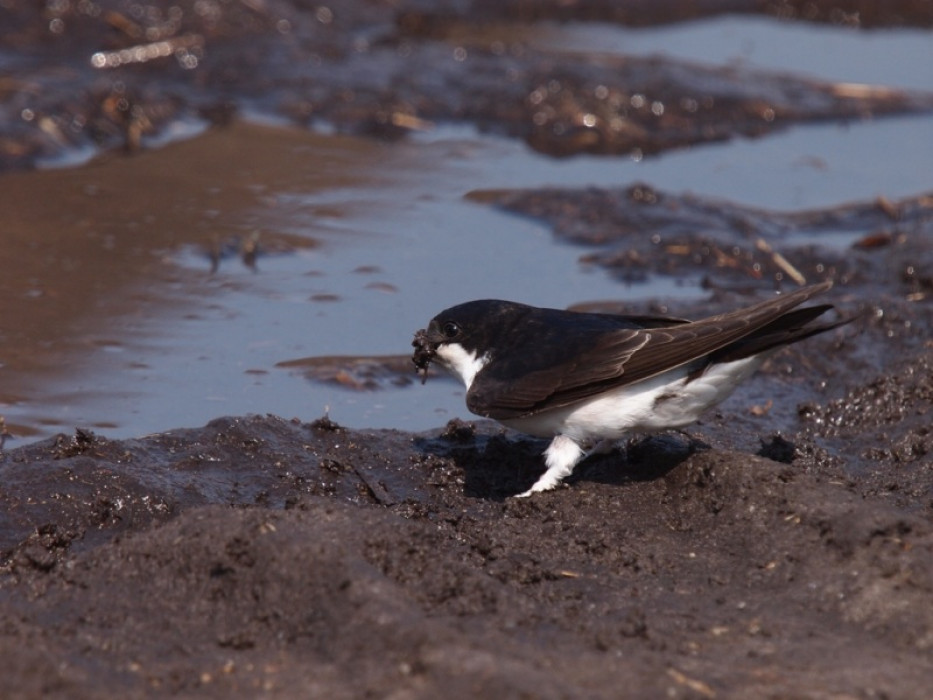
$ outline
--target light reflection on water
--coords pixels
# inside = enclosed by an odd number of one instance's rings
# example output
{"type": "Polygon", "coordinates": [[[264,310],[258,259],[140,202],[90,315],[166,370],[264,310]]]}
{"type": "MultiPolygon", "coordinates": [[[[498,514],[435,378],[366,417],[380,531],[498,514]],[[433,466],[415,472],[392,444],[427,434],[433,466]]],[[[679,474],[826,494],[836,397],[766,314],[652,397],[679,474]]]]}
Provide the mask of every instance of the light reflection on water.
{"type": "MultiPolygon", "coordinates": [[[[77,425],[95,427],[115,437],[201,424],[219,415],[268,412],[310,420],[328,411],[336,422],[355,427],[431,428],[455,415],[466,417],[461,388],[449,380],[361,394],[310,382],[275,363],[315,355],[407,354],[412,333],[442,308],[474,297],[500,297],[559,308],[584,301],[640,297],[683,298],[701,293],[695,285],[661,277],[635,287],[622,286],[607,273],[578,263],[587,250],[555,242],[547,226],[464,200],[474,188],[626,186],[637,180],[674,193],[684,191],[777,210],[820,207],[883,195],[892,199],[929,189],[933,176],[933,121],[926,115],[844,125],[828,124],[794,128],[768,137],[685,149],[637,163],[627,158],[581,157],[555,161],[530,152],[521,144],[459,128],[442,128],[396,145],[318,136],[266,126],[234,126],[263,147],[263,162],[220,148],[208,153],[199,147],[217,134],[170,146],[162,200],[152,200],[153,191],[128,190],[121,205],[95,211],[105,232],[123,245],[130,239],[153,263],[83,304],[104,306],[45,342],[59,348],[54,371],[5,365],[1,415],[36,438],[77,425]],[[210,236],[234,240],[260,230],[260,246],[280,253],[261,256],[254,271],[229,258],[210,275],[210,236]],[[205,168],[216,181],[198,182],[195,174],[205,168]],[[135,296],[145,300],[136,306],[115,303],[135,296]]],[[[676,50],[677,55],[714,62],[734,58],[737,52],[760,64],[774,55],[797,56],[791,45],[819,36],[844,49],[826,53],[826,63],[808,63],[809,72],[833,78],[902,85],[903,63],[929,66],[913,32],[867,34],[754,20],[724,19],[645,32],[573,25],[539,30],[543,41],[569,49],[586,37],[621,36],[626,51],[676,50]],[[731,49],[715,39],[723,33],[737,37],[731,49]],[[839,55],[851,73],[837,73],[839,55]]],[[[146,168],[163,154],[146,153],[107,167],[146,168]]],[[[76,188],[94,180],[97,165],[73,170],[76,188]]],[[[850,245],[843,235],[832,246],[850,245]]],[[[68,221],[68,210],[54,215],[68,221]]]]}

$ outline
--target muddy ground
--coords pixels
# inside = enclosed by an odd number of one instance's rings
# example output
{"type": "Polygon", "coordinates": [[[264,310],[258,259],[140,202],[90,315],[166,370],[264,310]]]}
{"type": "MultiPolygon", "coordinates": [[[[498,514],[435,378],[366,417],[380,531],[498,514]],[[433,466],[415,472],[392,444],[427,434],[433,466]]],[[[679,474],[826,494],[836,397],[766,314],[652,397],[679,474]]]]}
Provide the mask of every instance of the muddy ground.
{"type": "MultiPolygon", "coordinates": [[[[933,678],[933,295],[930,196],[853,205],[827,214],[780,215],[680,199],[636,185],[621,191],[485,193],[488,202],[545,220],[628,282],[646,274],[706,275],[710,294],[701,304],[628,308],[696,317],[750,301],[769,287],[830,278],[838,283],[827,297],[855,321],[779,354],[735,396],[684,435],[634,436],[624,451],[591,459],[559,490],[519,501],[508,497],[535,482],[544,443],[503,431],[492,423],[455,421],[426,434],[344,429],[330,421],[257,416],[219,418],[204,426],[118,442],[85,430],[0,452],[0,697],[100,698],[163,695],[219,697],[421,697],[926,698],[933,678]],[[821,228],[858,232],[853,245],[827,249],[794,243],[794,233],[821,228]],[[647,228],[661,232],[657,239],[631,236],[647,228]]],[[[282,55],[269,48],[282,12],[301,39],[285,48],[321,51],[318,73],[283,74],[282,111],[301,121],[324,117],[340,128],[394,136],[426,119],[474,118],[552,153],[645,151],[768,129],[796,119],[834,119],[928,108],[927,99],[885,91],[850,94],[781,77],[759,82],[775,101],[763,106],[743,75],[748,102],[702,104],[676,89],[662,101],[679,106],[662,119],[626,110],[632,132],[611,126],[630,94],[603,78],[619,66],[565,65],[555,90],[547,57],[471,47],[472,62],[436,63],[443,90],[427,91],[409,68],[451,51],[431,41],[484,3],[406,4],[404,15],[381,3],[354,3],[355,15],[311,15],[288,3],[243,3],[220,15],[148,16],[129,21],[126,6],[116,2],[92,15],[93,2],[4,9],[27,68],[40,71],[50,45],[71,56],[172,39],[178,65],[149,86],[159,67],[151,62],[118,67],[123,93],[87,62],[55,73],[38,92],[26,78],[4,85],[3,108],[26,119],[3,122],[3,167],[18,168],[88,140],[108,147],[198,108],[223,119],[223,81],[262,75],[282,55]],[[224,63],[242,37],[264,36],[236,64],[224,63]],[[598,115],[602,129],[565,128],[583,113],[598,115]],[[506,84],[485,81],[502,61],[516,80],[506,84]],[[391,91],[366,72],[382,62],[391,91]],[[371,31],[388,23],[409,39],[371,31]],[[807,104],[785,108],[781,90],[807,104]],[[462,96],[497,95],[477,104],[462,96]],[[329,60],[343,67],[325,78],[329,60]]],[[[929,24],[928,3],[855,4],[899,8],[895,16],[865,12],[877,25],[929,24]]],[[[633,60],[629,66],[649,86],[682,70],[633,60]]],[[[771,11],[811,13],[818,22],[834,16],[822,3],[778,3],[771,11]]],[[[696,81],[731,95],[726,76],[700,72],[696,81]]],[[[265,89],[248,81],[237,85],[242,97],[265,89]]],[[[837,21],[854,15],[844,2],[837,21]]]]}
{"type": "MultiPolygon", "coordinates": [[[[542,442],[502,431],[493,424],[457,422],[427,434],[346,430],[325,418],[309,423],[270,416],[220,418],[203,427],[117,442],[83,431],[4,452],[0,466],[0,649],[4,658],[3,697],[102,697],[168,694],[226,697],[479,697],[927,697],[933,672],[933,359],[929,301],[893,295],[866,304],[838,286],[831,294],[846,313],[862,313],[853,324],[781,353],[753,382],[686,435],[634,438],[624,452],[586,461],[564,488],[525,500],[507,498],[536,480],[542,442]],[[879,372],[863,356],[883,348],[887,362],[879,372]]],[[[735,304],[735,294],[720,294],[710,306],[735,304]]]]}

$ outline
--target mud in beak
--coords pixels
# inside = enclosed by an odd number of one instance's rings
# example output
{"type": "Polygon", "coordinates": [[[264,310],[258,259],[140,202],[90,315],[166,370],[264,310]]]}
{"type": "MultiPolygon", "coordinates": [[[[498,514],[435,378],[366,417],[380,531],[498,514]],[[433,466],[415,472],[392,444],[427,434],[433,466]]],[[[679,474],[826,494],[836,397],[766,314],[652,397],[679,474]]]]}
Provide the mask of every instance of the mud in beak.
{"type": "Polygon", "coordinates": [[[438,344],[429,340],[427,329],[421,329],[415,333],[412,345],[415,349],[413,353],[412,360],[415,366],[417,372],[421,374],[421,382],[423,385],[426,381],[428,368],[430,364],[435,358],[438,344]]]}

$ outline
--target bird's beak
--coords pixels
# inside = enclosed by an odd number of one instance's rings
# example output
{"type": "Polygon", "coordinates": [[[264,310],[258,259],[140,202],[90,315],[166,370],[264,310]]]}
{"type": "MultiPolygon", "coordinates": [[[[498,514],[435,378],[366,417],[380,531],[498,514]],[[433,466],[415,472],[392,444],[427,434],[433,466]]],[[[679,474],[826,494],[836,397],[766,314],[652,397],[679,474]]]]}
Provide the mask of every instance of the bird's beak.
{"type": "Polygon", "coordinates": [[[417,370],[422,376],[422,384],[426,382],[428,366],[434,360],[439,344],[439,339],[432,339],[431,335],[427,329],[420,329],[415,333],[412,345],[415,349],[413,353],[412,360],[417,370]]]}

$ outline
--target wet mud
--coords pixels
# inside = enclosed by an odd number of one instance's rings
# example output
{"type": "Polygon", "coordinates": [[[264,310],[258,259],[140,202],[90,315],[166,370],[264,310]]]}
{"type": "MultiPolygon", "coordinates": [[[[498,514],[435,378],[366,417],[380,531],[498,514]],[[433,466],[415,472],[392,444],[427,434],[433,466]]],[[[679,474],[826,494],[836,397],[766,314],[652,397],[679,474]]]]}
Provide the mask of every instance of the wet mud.
{"type": "Polygon", "coordinates": [[[681,278],[706,277],[706,286],[745,287],[757,280],[796,285],[832,278],[848,284],[869,285],[883,280],[877,291],[890,282],[915,300],[927,299],[933,291],[929,271],[933,262],[933,191],[896,201],[883,198],[812,211],[776,212],[696,196],[662,192],[642,182],[623,188],[553,189],[522,191],[475,191],[469,196],[476,201],[491,204],[510,212],[546,221],[559,239],[592,249],[581,260],[608,269],[623,282],[640,282],[657,273],[681,278]]]}
{"type": "MultiPolygon", "coordinates": [[[[672,305],[664,300],[592,308],[697,317],[747,303],[764,289],[834,279],[828,299],[854,322],[781,352],[731,398],[684,434],[633,436],[623,450],[586,460],[563,488],[528,499],[510,499],[540,475],[543,443],[483,422],[454,421],[427,433],[345,429],[325,416],[311,423],[285,416],[223,417],[203,426],[121,441],[84,429],[21,447],[0,446],[0,695],[11,698],[192,697],[674,697],[928,697],[933,671],[933,329],[930,194],[798,213],[768,212],[635,186],[620,190],[477,192],[475,199],[549,222],[557,236],[586,248],[585,258],[631,282],[660,274],[705,278],[709,298],[672,305]]],[[[82,144],[135,149],[170,122],[192,114],[221,124],[251,99],[272,105],[298,122],[395,138],[432,121],[462,120],[517,136],[548,153],[653,151],[766,130],[797,120],[840,119],[929,108],[928,98],[894,91],[816,84],[785,77],[700,69],[663,61],[561,60],[504,43],[453,46],[443,40],[468,9],[521,13],[528,4],[485,3],[317,6],[314,13],[289,3],[179,4],[171,13],[135,13],[119,2],[3,7],[3,48],[17,48],[20,73],[0,89],[3,168],[23,168],[82,144]]],[[[364,391],[418,380],[408,357],[323,357],[287,364],[314,379],[364,391]]],[[[862,25],[929,25],[928,3],[857,3],[862,25]]],[[[729,3],[819,21],[856,22],[850,5],[729,3]]],[[[248,263],[244,242],[217,242],[204,266],[248,263]]],[[[540,3],[540,12],[559,20],[568,3],[540,3]]]]}
{"type": "Polygon", "coordinates": [[[566,487],[525,501],[506,497],[534,482],[543,442],[505,433],[492,424],[458,422],[425,434],[345,430],[325,418],[310,424],[270,417],[219,418],[204,427],[117,442],[83,431],[3,453],[0,609],[5,697],[95,697],[150,694],[293,697],[297,694],[444,696],[618,697],[618,693],[679,697],[776,696],[924,697],[933,673],[929,652],[933,639],[933,501],[931,348],[905,358],[883,375],[849,374],[851,349],[876,331],[869,325],[861,333],[814,340],[806,351],[814,364],[782,356],[756,382],[777,394],[784,383],[818,399],[801,405],[795,430],[776,436],[767,412],[754,411],[747,396],[697,426],[690,438],[677,434],[632,440],[625,451],[586,462],[566,487]],[[830,364],[838,391],[812,389],[830,364]],[[734,449],[750,432],[761,439],[757,448],[734,449]]]}
{"type": "MultiPolygon", "coordinates": [[[[409,697],[618,697],[620,687],[629,695],[683,697],[926,697],[933,669],[933,350],[929,299],[910,290],[895,267],[873,285],[838,284],[828,296],[854,323],[785,350],[725,404],[684,434],[633,437],[622,451],[586,460],[563,488],[528,499],[510,499],[538,478],[544,442],[505,431],[493,423],[457,421],[427,433],[345,429],[325,417],[310,423],[271,416],[221,417],[205,426],[119,442],[84,430],[4,452],[0,464],[0,644],[5,660],[4,697],[133,697],[151,694],[255,697],[399,695],[409,697]]],[[[746,301],[748,296],[719,288],[708,300],[676,308],[688,318],[746,301]]]]}
{"type": "Polygon", "coordinates": [[[519,0],[458,2],[453,1],[419,0],[405,4],[402,24],[424,31],[447,32],[458,22],[475,22],[477,15],[487,21],[594,21],[614,23],[630,26],[648,26],[713,17],[722,14],[761,14],[789,20],[826,23],[856,28],[868,28],[933,25],[933,7],[922,0],[910,0],[891,3],[837,0],[695,0],[688,2],[673,0],[622,2],[567,2],[563,0],[542,0],[533,4],[519,0]]]}
{"type": "MultiPolygon", "coordinates": [[[[521,139],[540,152],[564,156],[582,153],[647,155],[695,144],[765,134],[795,123],[858,119],[933,110],[933,97],[879,86],[827,83],[734,67],[711,68],[669,59],[553,53],[534,49],[521,37],[527,22],[567,18],[616,20],[612,4],[548,3],[526,20],[527,3],[390,3],[347,2],[308,10],[299,2],[209,4],[182,1],[167,8],[112,0],[100,3],[21,4],[0,8],[1,49],[10,52],[10,72],[0,91],[0,169],[24,168],[77,149],[137,150],[174,124],[198,121],[222,126],[243,109],[283,117],[301,125],[395,140],[438,123],[464,124],[521,139]],[[506,22],[498,33],[488,31],[489,22],[506,22]]],[[[679,3],[659,3],[657,16],[642,11],[652,3],[636,3],[632,12],[674,20],[732,12],[774,12],[794,19],[854,24],[929,24],[929,3],[809,3],[709,2],[678,11],[679,3]]]]}

